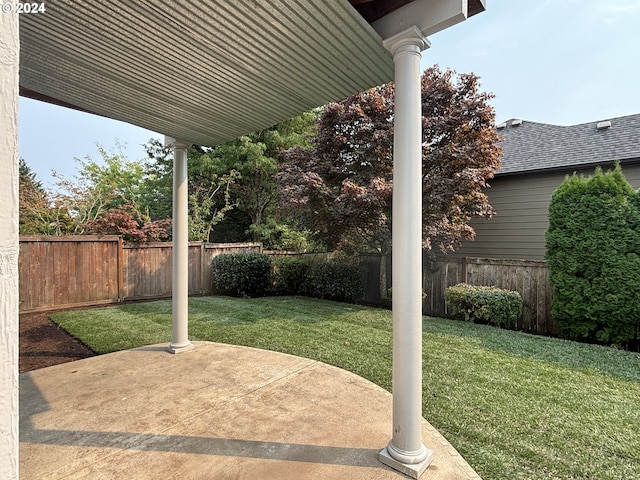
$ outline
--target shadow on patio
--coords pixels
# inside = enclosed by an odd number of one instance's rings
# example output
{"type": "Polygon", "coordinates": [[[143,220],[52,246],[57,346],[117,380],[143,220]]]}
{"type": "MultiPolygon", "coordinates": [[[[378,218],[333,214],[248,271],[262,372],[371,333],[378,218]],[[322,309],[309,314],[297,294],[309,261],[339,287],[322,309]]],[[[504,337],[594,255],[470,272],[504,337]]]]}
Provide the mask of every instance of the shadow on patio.
{"type": "MultiPolygon", "coordinates": [[[[399,479],[407,477],[378,463],[377,454],[389,439],[391,430],[391,395],[379,387],[349,372],[311,360],[257,349],[197,341],[195,350],[179,355],[166,354],[164,346],[153,346],[119,352],[20,374],[20,479],[139,479],[167,477],[185,479],[267,478],[288,479],[399,479]]],[[[434,451],[434,461],[422,478],[429,480],[479,478],[442,436],[424,420],[423,437],[426,446],[434,451]]]]}

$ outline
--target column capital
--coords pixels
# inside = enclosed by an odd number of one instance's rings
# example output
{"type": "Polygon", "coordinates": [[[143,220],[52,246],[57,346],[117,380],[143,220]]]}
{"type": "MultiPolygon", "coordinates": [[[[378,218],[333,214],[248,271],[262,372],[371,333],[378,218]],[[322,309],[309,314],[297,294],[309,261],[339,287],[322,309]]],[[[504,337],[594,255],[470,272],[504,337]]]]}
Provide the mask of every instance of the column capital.
{"type": "Polygon", "coordinates": [[[169,136],[165,135],[164,140],[164,146],[167,147],[171,147],[177,149],[181,149],[185,150],[191,145],[188,141],[178,140],[169,136]]]}
{"type": "Polygon", "coordinates": [[[422,33],[418,27],[414,25],[410,28],[388,38],[383,41],[383,46],[393,54],[394,56],[402,51],[412,51],[416,53],[419,53],[430,47],[430,42],[422,33]]]}

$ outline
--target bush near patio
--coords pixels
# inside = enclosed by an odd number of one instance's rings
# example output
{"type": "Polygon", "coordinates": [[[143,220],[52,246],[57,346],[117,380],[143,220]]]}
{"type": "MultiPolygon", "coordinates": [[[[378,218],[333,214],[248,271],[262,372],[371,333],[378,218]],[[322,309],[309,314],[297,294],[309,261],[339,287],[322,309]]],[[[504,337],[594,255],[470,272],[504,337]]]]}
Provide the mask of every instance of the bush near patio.
{"type": "Polygon", "coordinates": [[[280,257],[274,263],[275,287],[277,293],[283,294],[294,295],[303,293],[307,286],[310,269],[309,263],[298,257],[280,257]]]}
{"type": "Polygon", "coordinates": [[[214,290],[219,293],[239,297],[252,297],[263,296],[271,293],[273,280],[272,275],[272,258],[266,254],[254,252],[248,253],[237,253],[217,255],[212,262],[212,280],[214,290]]]}
{"type": "Polygon", "coordinates": [[[576,174],[566,178],[553,194],[549,209],[549,228],[546,234],[547,260],[554,297],[551,314],[560,322],[563,335],[571,339],[609,344],[637,344],[640,330],[640,225],[639,196],[628,183],[619,164],[613,170],[604,173],[599,167],[591,177],[576,174]]]}
{"type": "Polygon", "coordinates": [[[365,289],[365,273],[364,269],[356,260],[343,256],[339,256],[328,260],[321,264],[314,266],[311,272],[311,276],[309,281],[308,294],[314,297],[343,302],[349,302],[354,303],[360,301],[364,297],[365,289]]]}
{"type": "Polygon", "coordinates": [[[483,323],[505,328],[514,328],[517,320],[521,313],[523,304],[521,296],[518,292],[487,286],[475,286],[462,283],[447,288],[445,292],[445,299],[451,315],[458,320],[470,321],[474,323],[483,323]]]}
{"type": "Polygon", "coordinates": [[[265,253],[249,252],[217,255],[212,262],[212,280],[214,291],[220,294],[241,297],[255,297],[276,294],[298,294],[325,299],[344,302],[357,302],[364,297],[365,276],[364,269],[356,259],[340,254],[335,254],[323,263],[312,267],[306,262],[300,259],[283,257],[274,262],[272,257],[265,253]]]}

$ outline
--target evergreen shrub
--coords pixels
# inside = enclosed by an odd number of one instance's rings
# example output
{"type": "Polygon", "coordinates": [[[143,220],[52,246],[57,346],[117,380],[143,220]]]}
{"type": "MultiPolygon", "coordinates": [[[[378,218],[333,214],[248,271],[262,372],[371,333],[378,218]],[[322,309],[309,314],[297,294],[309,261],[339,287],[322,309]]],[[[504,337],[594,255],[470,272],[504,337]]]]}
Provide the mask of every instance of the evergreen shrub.
{"type": "Polygon", "coordinates": [[[604,173],[599,167],[591,177],[579,175],[568,176],[552,195],[549,211],[549,226],[546,236],[546,260],[553,289],[552,315],[559,322],[564,336],[571,339],[591,342],[625,344],[638,339],[640,323],[640,216],[638,195],[627,182],[620,166],[616,165],[615,170],[604,173]]]}
{"type": "Polygon", "coordinates": [[[356,302],[360,300],[364,297],[365,289],[365,273],[363,267],[354,261],[346,261],[342,260],[329,260],[321,264],[315,266],[312,270],[308,289],[311,296],[326,299],[345,302],[356,302]]]}
{"type": "Polygon", "coordinates": [[[289,295],[294,295],[303,293],[310,271],[310,265],[302,259],[297,257],[281,257],[275,261],[275,280],[278,293],[289,295]]]}
{"type": "Polygon", "coordinates": [[[267,295],[272,289],[272,260],[269,255],[255,252],[249,253],[242,253],[222,254],[215,257],[212,262],[212,276],[213,288],[217,293],[241,297],[246,296],[251,297],[267,295]]]}
{"type": "Polygon", "coordinates": [[[445,292],[445,298],[449,311],[454,318],[475,323],[484,323],[506,328],[514,328],[517,320],[522,312],[522,298],[518,292],[485,286],[475,286],[462,283],[447,288],[445,292]]]}

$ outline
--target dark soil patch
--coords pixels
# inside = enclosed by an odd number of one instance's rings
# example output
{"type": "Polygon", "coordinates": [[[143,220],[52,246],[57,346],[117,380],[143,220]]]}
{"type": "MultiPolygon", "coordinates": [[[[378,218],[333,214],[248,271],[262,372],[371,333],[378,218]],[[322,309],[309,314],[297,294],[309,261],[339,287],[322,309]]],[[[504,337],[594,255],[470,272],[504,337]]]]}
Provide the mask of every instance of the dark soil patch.
{"type": "Polygon", "coordinates": [[[20,373],[94,356],[95,352],[87,346],[50,320],[47,313],[36,313],[32,314],[22,314],[19,318],[19,369],[20,373]]]}

